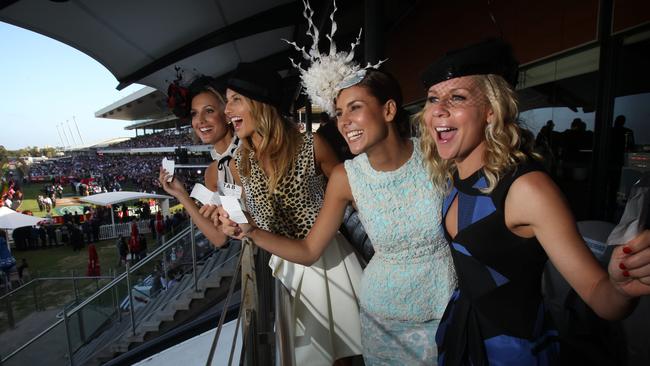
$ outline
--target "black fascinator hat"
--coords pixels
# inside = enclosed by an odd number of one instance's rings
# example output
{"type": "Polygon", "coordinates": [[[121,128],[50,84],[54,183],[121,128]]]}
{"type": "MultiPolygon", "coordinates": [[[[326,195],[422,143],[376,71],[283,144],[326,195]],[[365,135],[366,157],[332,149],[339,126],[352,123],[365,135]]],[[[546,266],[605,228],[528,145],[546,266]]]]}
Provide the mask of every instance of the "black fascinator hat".
{"type": "Polygon", "coordinates": [[[425,89],[443,81],[464,76],[494,74],[501,76],[514,87],[516,85],[518,76],[518,63],[513,54],[511,46],[503,40],[497,39],[488,39],[461,49],[450,51],[434,62],[425,70],[421,77],[425,89]]]}
{"type": "Polygon", "coordinates": [[[227,83],[228,88],[235,91],[240,94],[254,100],[272,105],[281,110],[282,96],[282,81],[277,72],[252,63],[240,63],[227,83]]]}

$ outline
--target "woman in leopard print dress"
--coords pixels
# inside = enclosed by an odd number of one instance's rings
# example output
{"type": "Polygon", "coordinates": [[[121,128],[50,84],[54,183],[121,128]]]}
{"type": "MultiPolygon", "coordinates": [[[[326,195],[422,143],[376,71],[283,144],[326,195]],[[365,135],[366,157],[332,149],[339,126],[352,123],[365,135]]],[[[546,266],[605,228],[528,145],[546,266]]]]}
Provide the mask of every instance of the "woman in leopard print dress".
{"type": "MultiPolygon", "coordinates": [[[[306,237],[314,223],[322,204],[324,194],[325,178],[339,162],[327,142],[316,135],[300,133],[295,125],[281,116],[278,110],[281,92],[279,76],[273,72],[261,70],[249,64],[240,64],[234,76],[229,80],[226,93],[227,101],[225,113],[243,144],[236,156],[237,169],[234,173],[240,177],[249,211],[257,226],[281,235],[298,239],[306,237]]],[[[361,354],[361,341],[357,286],[362,275],[362,269],[349,243],[340,234],[317,261],[311,266],[298,265],[273,255],[269,263],[275,277],[280,280],[292,298],[293,314],[277,314],[292,317],[296,365],[331,365],[337,360],[361,354]]]]}

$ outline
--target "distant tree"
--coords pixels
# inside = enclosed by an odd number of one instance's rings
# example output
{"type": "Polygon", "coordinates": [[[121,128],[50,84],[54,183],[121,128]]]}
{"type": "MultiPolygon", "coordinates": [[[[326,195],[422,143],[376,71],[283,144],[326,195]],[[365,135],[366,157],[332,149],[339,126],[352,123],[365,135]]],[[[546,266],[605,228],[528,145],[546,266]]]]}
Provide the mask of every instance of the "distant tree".
{"type": "Polygon", "coordinates": [[[26,162],[25,160],[18,159],[16,164],[16,168],[21,174],[21,176],[28,176],[29,174],[29,166],[26,162]]]}
{"type": "Polygon", "coordinates": [[[49,147],[41,149],[41,154],[49,158],[55,157],[56,155],[56,149],[52,147],[49,147]]]}
{"type": "Polygon", "coordinates": [[[7,158],[9,154],[5,147],[2,145],[0,145],[0,166],[4,165],[7,162],[7,158]]]}

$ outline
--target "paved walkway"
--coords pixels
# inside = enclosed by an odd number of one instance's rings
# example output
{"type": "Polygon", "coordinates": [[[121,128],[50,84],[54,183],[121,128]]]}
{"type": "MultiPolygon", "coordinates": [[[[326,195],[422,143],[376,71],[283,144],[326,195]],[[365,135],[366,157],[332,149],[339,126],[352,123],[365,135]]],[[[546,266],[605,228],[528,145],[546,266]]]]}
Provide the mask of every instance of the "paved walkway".
{"type": "MultiPolygon", "coordinates": [[[[41,341],[37,341],[7,363],[9,365],[34,365],[41,364],[56,365],[65,363],[66,343],[63,327],[60,326],[41,341]]],[[[62,309],[53,309],[43,311],[35,312],[31,314],[17,323],[15,329],[10,329],[0,334],[0,356],[5,357],[9,354],[41,332],[57,320],[56,315],[62,309]]]]}

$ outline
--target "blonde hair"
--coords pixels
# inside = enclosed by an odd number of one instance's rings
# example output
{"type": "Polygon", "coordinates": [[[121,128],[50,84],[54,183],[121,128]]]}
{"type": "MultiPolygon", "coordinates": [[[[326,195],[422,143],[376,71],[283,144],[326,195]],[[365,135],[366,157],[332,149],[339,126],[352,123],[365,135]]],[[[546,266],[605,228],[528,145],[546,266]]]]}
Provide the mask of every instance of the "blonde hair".
{"type": "Polygon", "coordinates": [[[262,157],[267,157],[271,166],[268,178],[268,184],[269,194],[273,192],[284,177],[288,176],[295,164],[299,147],[302,140],[298,129],[288,120],[282,117],[275,106],[253,100],[242,95],[244,99],[250,105],[252,118],[256,121],[254,131],[262,137],[261,146],[254,147],[252,137],[244,138],[244,144],[240,147],[241,161],[239,168],[240,175],[244,177],[250,177],[250,153],[254,152],[256,160],[260,161],[262,157]]]}
{"type": "MultiPolygon", "coordinates": [[[[522,131],[517,121],[518,113],[518,102],[514,91],[506,80],[499,76],[494,74],[473,76],[486,98],[493,113],[493,119],[490,120],[485,129],[486,152],[483,158],[484,162],[483,173],[488,183],[486,188],[480,190],[485,193],[489,193],[493,191],[503,174],[510,168],[526,160],[529,156],[537,157],[529,151],[522,138],[522,131]]],[[[426,105],[416,116],[422,134],[420,142],[425,164],[435,185],[448,190],[457,167],[453,160],[444,160],[438,155],[434,139],[426,127],[424,117],[426,110],[426,105]]]]}
{"type": "MultiPolygon", "coordinates": [[[[204,85],[201,89],[191,91],[189,99],[190,109],[192,100],[198,95],[204,93],[209,93],[213,94],[218,101],[218,112],[221,119],[225,124],[231,135],[234,134],[234,129],[232,125],[228,120],[225,114],[225,110],[226,102],[223,95],[214,88],[208,85],[204,85]]],[[[200,139],[192,127],[192,122],[193,116],[190,119],[190,136],[194,144],[198,144],[202,141],[200,139]]]]}

